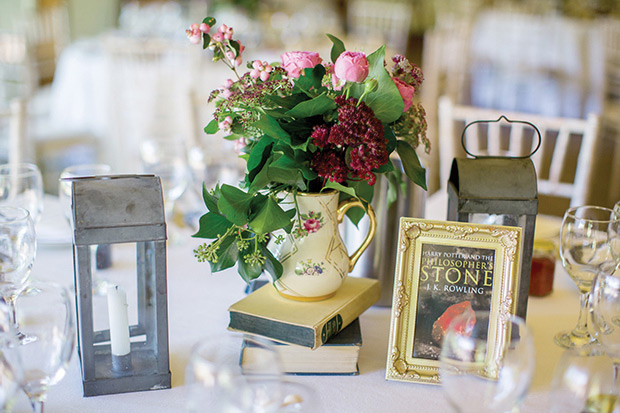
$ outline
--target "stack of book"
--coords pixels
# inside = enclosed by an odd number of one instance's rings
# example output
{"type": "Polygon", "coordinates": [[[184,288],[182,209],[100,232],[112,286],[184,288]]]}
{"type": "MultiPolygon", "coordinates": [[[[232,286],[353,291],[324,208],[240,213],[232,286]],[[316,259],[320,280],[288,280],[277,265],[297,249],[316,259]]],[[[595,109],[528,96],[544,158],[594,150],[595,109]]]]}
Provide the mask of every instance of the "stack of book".
{"type": "MultiPolygon", "coordinates": [[[[262,286],[234,304],[229,308],[230,318],[229,329],[264,337],[274,341],[274,346],[279,353],[285,372],[293,374],[359,374],[357,362],[362,341],[359,316],[380,298],[380,285],[376,279],[348,277],[335,295],[328,299],[317,302],[294,301],[280,296],[271,284],[262,286]]],[[[241,356],[241,363],[249,361],[255,354],[251,344],[244,343],[241,356]]]]}

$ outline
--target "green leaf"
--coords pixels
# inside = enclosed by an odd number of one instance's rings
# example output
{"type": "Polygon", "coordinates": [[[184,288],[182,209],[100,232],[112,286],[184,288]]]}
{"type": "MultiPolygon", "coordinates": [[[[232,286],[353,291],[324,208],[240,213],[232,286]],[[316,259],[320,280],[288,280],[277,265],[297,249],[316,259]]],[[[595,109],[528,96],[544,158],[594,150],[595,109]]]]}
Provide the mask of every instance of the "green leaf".
{"type": "Polygon", "coordinates": [[[391,172],[386,174],[385,175],[388,183],[387,196],[387,203],[388,207],[397,200],[399,191],[399,187],[402,181],[402,175],[399,170],[395,170],[391,172]]]}
{"type": "Polygon", "coordinates": [[[207,24],[210,28],[214,28],[214,27],[216,23],[216,19],[214,17],[208,16],[209,17],[205,17],[202,22],[203,23],[207,24]]]}
{"type": "MultiPolygon", "coordinates": [[[[348,186],[352,187],[355,191],[357,198],[363,201],[367,202],[371,202],[373,198],[374,194],[374,186],[370,186],[367,181],[363,180],[359,181],[347,181],[348,186]]],[[[376,178],[381,180],[381,177],[376,178]]]]}
{"type": "Polygon", "coordinates": [[[213,118],[209,123],[204,129],[204,132],[207,134],[214,134],[218,132],[219,130],[219,125],[217,119],[213,118]]]}
{"type": "Polygon", "coordinates": [[[324,188],[333,189],[335,189],[341,192],[347,194],[351,196],[359,199],[354,189],[350,187],[342,185],[342,184],[329,180],[325,183],[324,188]]]}
{"type": "Polygon", "coordinates": [[[215,263],[210,261],[210,267],[212,272],[216,272],[221,271],[234,266],[237,261],[238,254],[237,239],[236,235],[230,235],[223,239],[217,251],[218,260],[215,263]]]}
{"type": "Polygon", "coordinates": [[[203,50],[207,49],[207,48],[209,45],[211,38],[209,34],[207,33],[203,33],[202,36],[202,46],[203,50]]]}
{"type": "MultiPolygon", "coordinates": [[[[206,185],[203,184],[202,192],[203,198],[205,205],[209,211],[219,214],[219,210],[217,206],[218,197],[217,196],[210,193],[206,186],[206,185]]],[[[218,191],[218,189],[216,186],[215,190],[218,191]]]]}
{"type": "Polygon", "coordinates": [[[334,36],[330,34],[326,34],[329,39],[331,40],[333,45],[331,50],[330,57],[332,62],[336,62],[337,58],[341,55],[340,54],[346,50],[344,43],[341,40],[334,36]]]}
{"type": "Polygon", "coordinates": [[[425,170],[420,163],[418,156],[414,149],[407,143],[405,141],[399,140],[396,149],[402,162],[404,171],[411,181],[423,188],[425,190],[427,190],[426,181],[425,170]]]}
{"type": "Polygon", "coordinates": [[[248,218],[250,211],[250,206],[253,196],[233,186],[227,185],[222,185],[221,190],[221,195],[218,201],[217,205],[223,215],[234,224],[240,226],[244,225],[248,222],[248,218]]]}
{"type": "MultiPolygon", "coordinates": [[[[376,79],[378,83],[377,91],[367,94],[364,100],[367,105],[372,109],[376,117],[384,123],[391,123],[395,121],[402,115],[404,107],[403,100],[398,90],[391,77],[385,68],[385,46],[382,46],[367,57],[369,64],[369,73],[367,79],[376,79]]],[[[362,83],[352,83],[350,89],[351,96],[355,97],[359,99],[362,95],[366,86],[362,83]]]]}
{"type": "Polygon", "coordinates": [[[305,118],[324,114],[325,112],[335,110],[337,106],[333,99],[328,96],[324,93],[314,98],[300,103],[290,110],[286,112],[286,114],[296,118],[305,118]]]}
{"type": "Polygon", "coordinates": [[[271,274],[273,282],[281,277],[283,272],[283,267],[281,263],[277,260],[265,245],[259,244],[259,248],[261,253],[267,258],[264,264],[264,269],[271,274]]]}
{"type": "Polygon", "coordinates": [[[249,181],[252,182],[264,166],[271,154],[272,148],[275,141],[268,137],[264,136],[251,148],[247,162],[248,176],[249,181]]]}
{"type": "Polygon", "coordinates": [[[205,238],[209,239],[213,238],[217,238],[222,235],[225,234],[228,229],[234,225],[224,217],[216,213],[212,212],[209,212],[201,217],[199,221],[199,230],[192,236],[196,238],[205,238]]]}
{"type": "Polygon", "coordinates": [[[272,197],[268,197],[266,201],[257,212],[248,225],[253,231],[259,234],[265,234],[286,227],[294,217],[296,212],[294,208],[288,211],[284,211],[276,201],[272,197]]]}
{"type": "Polygon", "coordinates": [[[388,125],[384,124],[384,136],[387,140],[388,141],[387,145],[387,149],[388,153],[392,153],[396,148],[397,142],[397,138],[392,128],[388,125]]]}
{"type": "Polygon", "coordinates": [[[250,265],[244,261],[243,256],[248,253],[252,252],[253,246],[239,253],[238,260],[238,272],[241,277],[248,283],[252,280],[256,279],[262,274],[263,270],[263,266],[255,263],[250,265]]]}
{"type": "Polygon", "coordinates": [[[326,89],[322,86],[322,80],[326,72],[324,65],[319,64],[312,68],[306,68],[295,82],[293,91],[300,91],[311,97],[315,97],[326,89]]]}
{"type": "Polygon", "coordinates": [[[270,136],[275,139],[279,139],[287,141],[290,141],[290,137],[288,133],[282,128],[276,119],[266,114],[262,114],[259,120],[252,123],[253,126],[262,130],[266,135],[270,136]]]}

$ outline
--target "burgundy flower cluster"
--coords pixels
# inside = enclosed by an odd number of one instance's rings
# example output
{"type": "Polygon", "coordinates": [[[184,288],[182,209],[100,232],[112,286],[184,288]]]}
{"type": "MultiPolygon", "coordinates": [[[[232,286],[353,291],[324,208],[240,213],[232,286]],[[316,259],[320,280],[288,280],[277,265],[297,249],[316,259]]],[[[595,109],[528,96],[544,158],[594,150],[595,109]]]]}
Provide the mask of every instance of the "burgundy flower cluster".
{"type": "Polygon", "coordinates": [[[414,64],[411,64],[407,58],[397,53],[392,59],[394,63],[394,66],[392,70],[392,76],[399,79],[404,82],[412,86],[417,90],[423,82],[423,74],[420,68],[414,64]]]}
{"type": "Polygon", "coordinates": [[[317,150],[312,157],[311,167],[323,178],[335,182],[342,183],[348,179],[355,179],[366,180],[371,186],[376,182],[376,175],[371,171],[386,164],[388,160],[387,140],[384,136],[384,129],[380,120],[376,118],[372,110],[363,102],[359,102],[354,98],[347,99],[341,95],[334,99],[338,107],[338,120],[333,126],[323,125],[315,126],[312,137],[317,150]]]}

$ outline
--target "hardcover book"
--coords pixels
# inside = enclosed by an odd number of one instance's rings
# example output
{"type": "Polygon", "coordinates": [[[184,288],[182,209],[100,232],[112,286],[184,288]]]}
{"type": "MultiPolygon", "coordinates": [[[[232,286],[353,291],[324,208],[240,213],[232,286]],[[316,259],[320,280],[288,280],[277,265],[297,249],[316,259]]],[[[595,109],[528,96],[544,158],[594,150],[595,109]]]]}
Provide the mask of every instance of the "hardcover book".
{"type": "MultiPolygon", "coordinates": [[[[362,343],[362,339],[359,319],[356,319],[348,326],[321,346],[314,350],[305,347],[274,342],[274,346],[280,357],[284,372],[289,374],[310,375],[359,375],[358,362],[359,354],[362,343]]],[[[256,355],[251,341],[244,341],[241,353],[241,364],[252,361],[256,355]]]]}
{"type": "Polygon", "coordinates": [[[325,343],[357,318],[380,298],[380,285],[378,280],[366,278],[347,277],[342,286],[333,297],[319,302],[307,302],[290,300],[281,296],[271,284],[265,285],[232,305],[229,309],[230,318],[229,329],[259,335],[279,342],[298,345],[315,349],[325,343]]]}

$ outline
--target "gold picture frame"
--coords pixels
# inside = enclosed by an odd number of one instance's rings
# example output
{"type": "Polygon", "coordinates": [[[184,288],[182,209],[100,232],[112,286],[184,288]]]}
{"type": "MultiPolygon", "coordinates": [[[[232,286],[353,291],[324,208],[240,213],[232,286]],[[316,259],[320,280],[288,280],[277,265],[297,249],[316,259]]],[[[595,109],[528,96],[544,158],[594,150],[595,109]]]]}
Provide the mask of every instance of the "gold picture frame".
{"type": "Polygon", "coordinates": [[[490,354],[495,354],[493,347],[497,348],[506,337],[502,321],[516,312],[520,260],[521,228],[515,227],[417,219],[401,217],[399,229],[399,248],[396,261],[392,311],[386,371],[386,379],[431,384],[440,384],[439,371],[439,352],[443,329],[453,313],[463,309],[470,311],[490,311],[489,337],[491,348],[490,354]]]}

